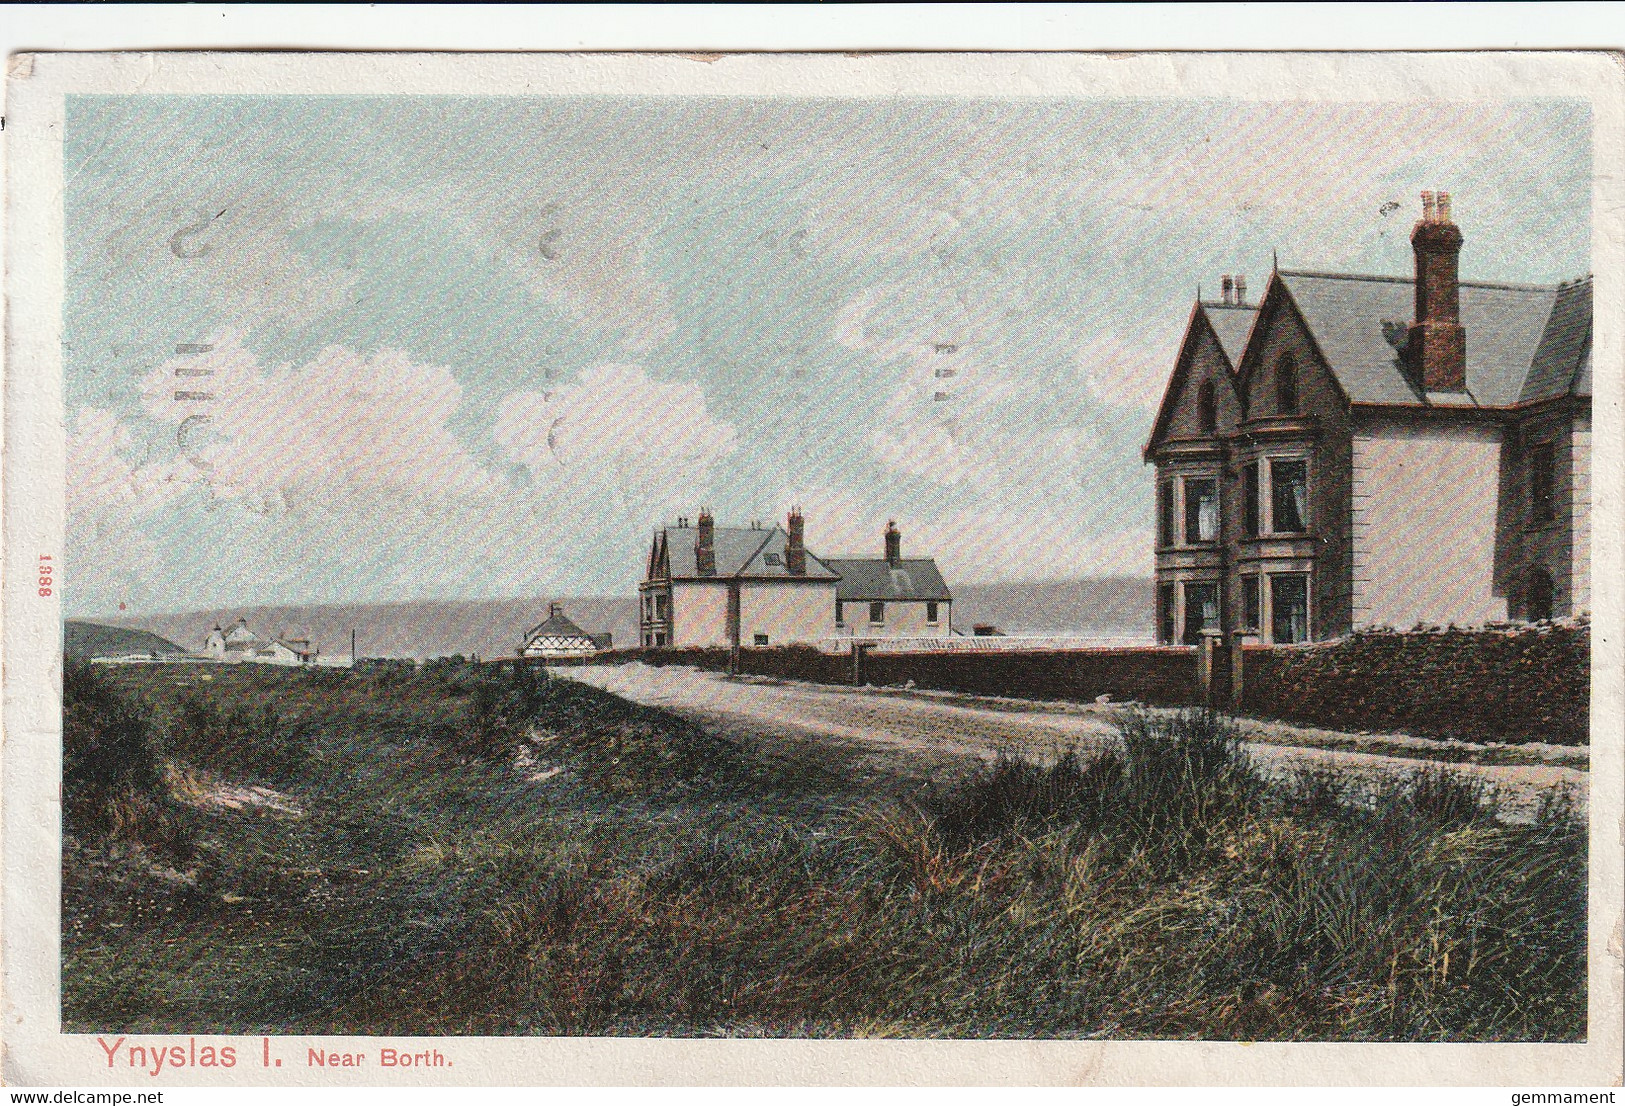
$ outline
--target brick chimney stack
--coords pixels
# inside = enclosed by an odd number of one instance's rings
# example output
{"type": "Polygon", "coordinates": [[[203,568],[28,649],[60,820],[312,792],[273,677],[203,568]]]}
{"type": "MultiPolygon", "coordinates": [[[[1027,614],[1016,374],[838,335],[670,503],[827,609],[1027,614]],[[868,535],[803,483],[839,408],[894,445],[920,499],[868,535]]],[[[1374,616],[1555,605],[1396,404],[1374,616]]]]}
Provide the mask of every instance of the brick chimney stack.
{"type": "Polygon", "coordinates": [[[1449,193],[1422,192],[1423,217],[1415,226],[1411,237],[1415,259],[1415,320],[1408,331],[1407,355],[1426,392],[1465,391],[1465,332],[1460,323],[1458,261],[1463,235],[1451,219],[1451,201],[1449,193]]]}
{"type": "Polygon", "coordinates": [[[1246,297],[1247,283],[1245,275],[1236,273],[1234,282],[1235,296],[1235,302],[1237,306],[1245,306],[1246,302],[1246,297]]]}
{"type": "Polygon", "coordinates": [[[804,539],[804,520],[799,507],[792,507],[787,517],[787,529],[788,539],[786,551],[786,568],[791,575],[805,575],[807,570],[807,557],[804,539]]]}
{"type": "Polygon", "coordinates": [[[1228,305],[1232,303],[1234,283],[1232,275],[1228,274],[1223,274],[1221,284],[1221,296],[1223,304],[1228,305]]]}
{"type": "Polygon", "coordinates": [[[885,559],[890,566],[895,568],[901,563],[901,535],[896,526],[895,521],[889,520],[884,533],[885,559]]]}
{"type": "Polygon", "coordinates": [[[702,508],[698,517],[697,534],[695,552],[697,572],[703,576],[716,575],[716,564],[714,546],[714,519],[708,508],[702,508]]]}

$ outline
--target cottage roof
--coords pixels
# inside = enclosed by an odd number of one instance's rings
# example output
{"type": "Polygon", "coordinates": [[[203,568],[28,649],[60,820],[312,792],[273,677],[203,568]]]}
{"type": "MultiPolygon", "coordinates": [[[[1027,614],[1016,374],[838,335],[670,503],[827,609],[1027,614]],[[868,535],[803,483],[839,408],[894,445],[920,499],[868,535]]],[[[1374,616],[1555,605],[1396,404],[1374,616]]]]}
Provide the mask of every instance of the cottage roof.
{"type": "MultiPolygon", "coordinates": [[[[1568,286],[1523,286],[1462,281],[1459,286],[1460,318],[1466,334],[1466,390],[1469,404],[1497,408],[1576,392],[1590,336],[1591,301],[1589,280],[1568,286]]],[[[1404,361],[1403,352],[1414,310],[1414,280],[1404,278],[1281,270],[1276,277],[1297,308],[1331,370],[1352,403],[1428,406],[1428,400],[1404,361]]]]}
{"type": "Polygon", "coordinates": [[[791,574],[787,562],[788,535],[782,527],[752,528],[715,526],[712,531],[716,570],[713,576],[701,576],[696,563],[697,527],[666,527],[662,532],[673,579],[740,578],[769,578],[834,580],[836,575],[823,560],[808,551],[805,574],[791,574]]]}
{"type": "Polygon", "coordinates": [[[527,641],[542,637],[581,638],[591,640],[593,636],[584,631],[561,611],[549,616],[544,622],[533,628],[526,635],[527,641]]]}
{"type": "Polygon", "coordinates": [[[951,594],[934,560],[930,558],[903,558],[894,565],[883,558],[869,559],[832,558],[826,563],[841,576],[836,589],[837,599],[859,601],[894,600],[924,600],[949,601],[951,594]]]}

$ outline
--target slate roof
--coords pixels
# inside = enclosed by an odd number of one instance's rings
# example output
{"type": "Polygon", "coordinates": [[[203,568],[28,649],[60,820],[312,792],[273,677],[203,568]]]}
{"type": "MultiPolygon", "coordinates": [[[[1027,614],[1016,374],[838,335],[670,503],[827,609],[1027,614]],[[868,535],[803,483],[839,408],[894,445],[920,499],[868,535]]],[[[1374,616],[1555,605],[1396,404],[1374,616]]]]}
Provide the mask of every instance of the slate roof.
{"type": "Polygon", "coordinates": [[[841,576],[836,589],[837,600],[865,601],[886,600],[926,600],[949,601],[952,596],[934,560],[930,558],[904,558],[894,567],[885,558],[867,559],[830,558],[827,563],[841,576]]]}
{"type": "MultiPolygon", "coordinates": [[[[1582,364],[1588,364],[1591,309],[1590,280],[1557,287],[1502,285],[1462,281],[1459,287],[1461,321],[1466,333],[1466,403],[1491,408],[1571,393],[1583,377],[1589,395],[1589,372],[1582,373],[1582,364]]],[[[1428,401],[1404,364],[1402,353],[1414,307],[1413,279],[1281,270],[1277,276],[1307,324],[1319,348],[1352,403],[1426,405],[1428,401]]]]}
{"type": "Polygon", "coordinates": [[[1592,282],[1588,279],[1558,288],[1553,309],[1529,374],[1523,386],[1519,402],[1535,402],[1568,394],[1591,395],[1591,373],[1592,282]]]}
{"type": "Polygon", "coordinates": [[[1233,369],[1238,366],[1258,311],[1257,305],[1240,305],[1204,301],[1201,306],[1219,341],[1221,347],[1233,369]]]}
{"type": "Polygon", "coordinates": [[[702,579],[732,577],[835,580],[836,576],[827,563],[810,552],[807,556],[806,573],[799,575],[790,574],[786,560],[788,534],[779,525],[763,529],[716,526],[713,533],[716,572],[714,576],[700,576],[696,562],[697,527],[666,527],[661,533],[666,547],[672,579],[702,579]],[[770,554],[776,558],[778,564],[768,563],[770,554]]]}

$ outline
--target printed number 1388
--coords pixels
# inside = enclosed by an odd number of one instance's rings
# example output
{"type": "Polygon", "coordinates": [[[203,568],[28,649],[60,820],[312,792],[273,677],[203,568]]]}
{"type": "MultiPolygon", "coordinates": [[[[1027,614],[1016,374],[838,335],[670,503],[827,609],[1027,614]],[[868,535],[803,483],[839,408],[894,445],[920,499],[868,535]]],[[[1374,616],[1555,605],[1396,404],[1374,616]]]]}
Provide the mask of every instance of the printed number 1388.
{"type": "Polygon", "coordinates": [[[54,568],[51,556],[42,554],[39,558],[38,577],[38,594],[42,597],[49,597],[53,594],[54,576],[54,568]]]}

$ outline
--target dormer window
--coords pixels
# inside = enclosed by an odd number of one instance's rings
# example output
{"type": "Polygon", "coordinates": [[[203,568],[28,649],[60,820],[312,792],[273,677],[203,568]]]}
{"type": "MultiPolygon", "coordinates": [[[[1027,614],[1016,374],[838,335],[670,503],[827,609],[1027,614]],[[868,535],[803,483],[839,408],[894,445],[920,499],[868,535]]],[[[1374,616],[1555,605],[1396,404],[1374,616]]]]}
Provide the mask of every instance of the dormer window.
{"type": "Polygon", "coordinates": [[[780,553],[766,553],[763,558],[765,563],[770,566],[782,566],[784,562],[780,553]]]}
{"type": "Polygon", "coordinates": [[[1214,383],[1210,380],[1204,382],[1199,390],[1198,403],[1198,413],[1200,429],[1207,434],[1216,430],[1217,426],[1216,394],[1214,383]]]}
{"type": "Polygon", "coordinates": [[[1292,353],[1285,353],[1277,360],[1275,371],[1276,405],[1278,414],[1285,415],[1297,414],[1299,405],[1299,386],[1297,365],[1292,353]]]}

